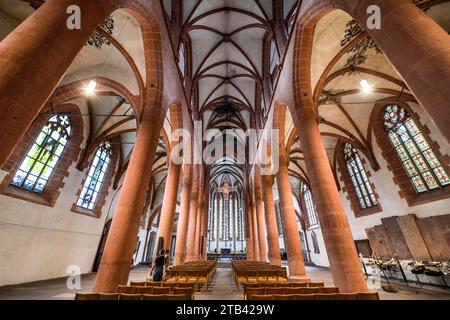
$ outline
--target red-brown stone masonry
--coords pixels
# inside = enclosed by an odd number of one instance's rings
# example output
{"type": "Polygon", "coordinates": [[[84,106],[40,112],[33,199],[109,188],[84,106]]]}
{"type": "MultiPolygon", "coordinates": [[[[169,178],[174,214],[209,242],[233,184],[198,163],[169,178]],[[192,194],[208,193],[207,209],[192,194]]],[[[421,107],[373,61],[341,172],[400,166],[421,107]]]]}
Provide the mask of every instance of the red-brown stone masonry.
{"type": "MultiPolygon", "coordinates": [[[[94,208],[93,210],[86,209],[82,207],[77,206],[76,201],[72,206],[71,211],[77,213],[83,214],[97,218],[100,218],[102,214],[102,210],[106,202],[106,198],[109,193],[109,188],[113,180],[114,175],[117,163],[119,157],[120,149],[119,147],[120,139],[116,139],[112,140],[112,156],[111,161],[108,166],[102,183],[99,192],[94,208]]],[[[83,180],[79,189],[76,195],[77,201],[82,191],[85,182],[87,178],[87,174],[91,166],[95,156],[96,152],[91,154],[90,165],[87,167],[86,176],[83,180]]]]}
{"type": "Polygon", "coordinates": [[[431,191],[418,195],[398,157],[387,136],[384,129],[384,122],[382,116],[382,112],[384,107],[390,104],[396,104],[406,109],[409,113],[428,143],[438,159],[444,167],[448,175],[450,175],[449,165],[450,163],[450,156],[441,154],[439,144],[430,138],[430,129],[421,123],[419,115],[411,108],[409,104],[404,101],[385,99],[376,104],[371,116],[370,121],[374,135],[378,144],[382,151],[382,157],[386,160],[388,169],[392,172],[394,182],[400,189],[399,193],[400,197],[406,200],[408,206],[412,206],[419,205],[439,200],[450,198],[450,187],[445,187],[442,189],[431,191]]]}
{"type": "MultiPolygon", "coordinates": [[[[70,118],[72,129],[72,135],[64,149],[43,192],[39,194],[24,190],[10,185],[10,182],[21,163],[43,128],[51,116],[47,115],[41,114],[35,119],[21,140],[16,146],[13,152],[2,168],[7,174],[0,185],[0,194],[19,199],[51,207],[53,207],[60,193],[60,189],[64,186],[64,178],[69,176],[68,170],[72,163],[77,161],[79,155],[81,150],[81,144],[83,140],[83,123],[79,107],[73,104],[63,104],[53,108],[54,114],[59,114],[76,115],[70,118]]],[[[52,110],[48,107],[43,110],[43,113],[48,113],[52,110]]]]}
{"type": "Polygon", "coordinates": [[[370,181],[371,173],[364,168],[366,163],[364,158],[361,159],[362,164],[370,183],[372,189],[377,200],[377,205],[370,208],[365,209],[361,209],[358,198],[345,162],[344,155],[344,151],[345,143],[341,139],[337,145],[337,157],[338,169],[341,175],[340,180],[344,182],[344,186],[341,190],[347,194],[346,198],[350,201],[350,206],[356,217],[357,218],[374,214],[382,211],[379,195],[376,191],[375,185],[370,181]]]}

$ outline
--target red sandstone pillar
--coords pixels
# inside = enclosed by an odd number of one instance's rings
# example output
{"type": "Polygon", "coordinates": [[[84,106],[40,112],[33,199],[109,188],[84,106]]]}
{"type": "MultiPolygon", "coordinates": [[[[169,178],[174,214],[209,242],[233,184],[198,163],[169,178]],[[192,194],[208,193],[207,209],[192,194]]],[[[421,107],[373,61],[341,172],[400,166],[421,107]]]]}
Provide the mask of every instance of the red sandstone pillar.
{"type": "Polygon", "coordinates": [[[163,123],[164,116],[160,111],[155,108],[145,108],[142,120],[140,124],[134,148],[131,157],[113,219],[100,265],[93,288],[93,292],[116,292],[118,284],[124,285],[127,284],[129,272],[132,261],[132,257],[136,244],[137,234],[149,184],[160,131],[160,127],[155,125],[155,123],[163,123]]]}
{"type": "Polygon", "coordinates": [[[267,247],[266,240],[265,229],[264,209],[262,199],[261,180],[259,174],[259,167],[255,166],[256,171],[254,176],[255,182],[255,198],[256,210],[258,225],[258,231],[259,253],[259,257],[261,262],[267,262],[267,247]]]}
{"type": "Polygon", "coordinates": [[[341,292],[363,292],[367,291],[367,286],[363,275],[353,239],[336,185],[319,129],[318,123],[313,111],[313,102],[310,96],[302,99],[303,106],[297,106],[295,119],[296,127],[301,128],[298,132],[305,159],[310,185],[318,212],[318,216],[324,238],[331,269],[335,285],[340,287],[341,292]]]}
{"type": "Polygon", "coordinates": [[[257,217],[256,204],[255,198],[254,189],[253,187],[253,192],[250,196],[252,200],[251,205],[252,222],[253,234],[253,245],[254,257],[254,261],[260,261],[259,239],[258,221],[257,217]]]}
{"type": "Polygon", "coordinates": [[[209,207],[210,191],[209,172],[207,172],[203,197],[203,202],[202,206],[203,210],[201,227],[200,248],[200,253],[199,260],[207,260],[207,238],[208,234],[209,212],[209,207]]]}
{"type": "Polygon", "coordinates": [[[192,184],[192,165],[185,165],[183,168],[182,189],[181,200],[181,206],[179,215],[178,219],[177,234],[175,248],[174,265],[176,266],[184,264],[186,252],[186,245],[187,235],[189,220],[189,212],[191,196],[192,184]]]}
{"type": "Polygon", "coordinates": [[[279,169],[277,173],[277,181],[281,207],[284,237],[288,258],[289,274],[289,278],[296,280],[308,280],[305,269],[300,238],[295,211],[292,197],[293,197],[288,171],[288,158],[282,141],[279,148],[280,158],[279,169]]]}
{"type": "MultiPolygon", "coordinates": [[[[200,259],[200,246],[202,227],[203,205],[204,205],[203,200],[203,192],[199,192],[198,195],[197,206],[196,225],[195,232],[194,253],[194,261],[199,261],[200,259]]],[[[203,184],[202,182],[199,190],[203,190],[203,184]]]]}
{"type": "Polygon", "coordinates": [[[279,243],[278,230],[276,218],[275,207],[273,198],[272,185],[272,176],[267,175],[263,175],[259,177],[262,181],[263,196],[265,213],[265,217],[267,233],[268,251],[270,264],[275,265],[281,266],[281,259],[279,243]]]}
{"type": "Polygon", "coordinates": [[[366,27],[368,18],[367,9],[370,5],[378,5],[381,10],[381,30],[367,30],[377,44],[405,81],[421,105],[429,115],[437,128],[450,143],[450,92],[449,88],[450,78],[450,43],[448,33],[427,15],[410,0],[333,0],[344,6],[362,26],[366,27]]]}
{"type": "Polygon", "coordinates": [[[246,247],[247,251],[246,256],[247,254],[246,260],[250,261],[254,261],[255,257],[253,239],[253,221],[251,211],[252,213],[252,209],[250,205],[247,205],[245,214],[246,216],[246,247]]]}
{"type": "Polygon", "coordinates": [[[179,183],[181,171],[181,166],[176,164],[169,160],[169,164],[168,173],[165,186],[164,197],[162,207],[157,239],[158,244],[161,237],[163,240],[163,247],[157,249],[159,250],[161,249],[170,250],[175,213],[177,201],[179,183]]]}
{"type": "Polygon", "coordinates": [[[185,261],[190,262],[195,261],[195,252],[194,252],[196,232],[197,216],[198,203],[199,183],[199,175],[198,168],[195,168],[194,171],[195,179],[194,177],[194,182],[191,193],[191,199],[189,215],[189,224],[187,242],[186,244],[187,248],[187,253],[185,261]]]}
{"type": "Polygon", "coordinates": [[[48,0],[34,13],[5,38],[0,43],[0,117],[1,121],[0,130],[0,141],[2,141],[0,151],[0,166],[6,161],[17,143],[28,128],[52,93],[79,52],[96,29],[110,13],[116,0],[102,0],[98,1],[86,0],[48,0]],[[71,5],[76,5],[81,8],[81,30],[69,30],[65,24],[68,18],[67,9],[71,5]]]}

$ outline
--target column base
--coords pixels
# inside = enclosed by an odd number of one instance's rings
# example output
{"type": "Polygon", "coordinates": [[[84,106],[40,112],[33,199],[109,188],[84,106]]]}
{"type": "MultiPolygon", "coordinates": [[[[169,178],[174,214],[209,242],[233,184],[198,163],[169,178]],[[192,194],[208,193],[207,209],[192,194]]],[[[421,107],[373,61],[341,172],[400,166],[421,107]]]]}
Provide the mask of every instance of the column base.
{"type": "Polygon", "coordinates": [[[302,283],[307,283],[311,282],[311,278],[305,275],[306,276],[289,276],[288,279],[289,282],[302,283]]]}

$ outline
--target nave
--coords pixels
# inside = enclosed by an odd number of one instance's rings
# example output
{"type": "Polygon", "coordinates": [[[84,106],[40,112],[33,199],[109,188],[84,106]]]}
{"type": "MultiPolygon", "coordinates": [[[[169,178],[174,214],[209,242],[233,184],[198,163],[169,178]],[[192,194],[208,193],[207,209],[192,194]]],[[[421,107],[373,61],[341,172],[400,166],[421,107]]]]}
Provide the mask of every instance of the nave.
{"type": "MultiPolygon", "coordinates": [[[[157,0],[0,0],[0,241],[0,297],[74,299],[71,282],[81,278],[83,287],[76,292],[92,293],[92,297],[139,295],[184,295],[176,284],[192,286],[199,298],[236,298],[229,279],[240,278],[244,282],[291,283],[326,283],[343,296],[358,297],[375,290],[381,299],[417,297],[432,298],[427,292],[449,292],[450,276],[450,92],[447,87],[450,79],[450,1],[441,0],[157,0]],[[170,263],[173,285],[158,284],[163,268],[160,250],[164,251],[164,264],[170,263]],[[248,264],[239,277],[228,262],[248,264]],[[385,291],[389,283],[401,289],[396,295],[385,291]],[[378,30],[367,23],[373,18],[382,25],[378,30]],[[381,16],[368,14],[375,6],[381,16]],[[148,272],[154,265],[157,276],[148,272]]],[[[328,293],[298,288],[298,294],[324,295],[328,293]]]]}

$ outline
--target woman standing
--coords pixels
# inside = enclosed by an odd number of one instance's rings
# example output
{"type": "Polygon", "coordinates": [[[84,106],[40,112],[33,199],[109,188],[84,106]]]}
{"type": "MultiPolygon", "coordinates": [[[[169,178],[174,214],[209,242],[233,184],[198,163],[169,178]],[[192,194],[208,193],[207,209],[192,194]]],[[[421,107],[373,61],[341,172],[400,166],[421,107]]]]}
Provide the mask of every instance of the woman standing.
{"type": "Polygon", "coordinates": [[[150,274],[151,276],[153,273],[153,281],[162,281],[164,268],[165,264],[165,251],[163,250],[162,249],[159,253],[159,255],[155,260],[152,268],[150,274]],[[154,270],[154,274],[153,272],[154,270]]]}

